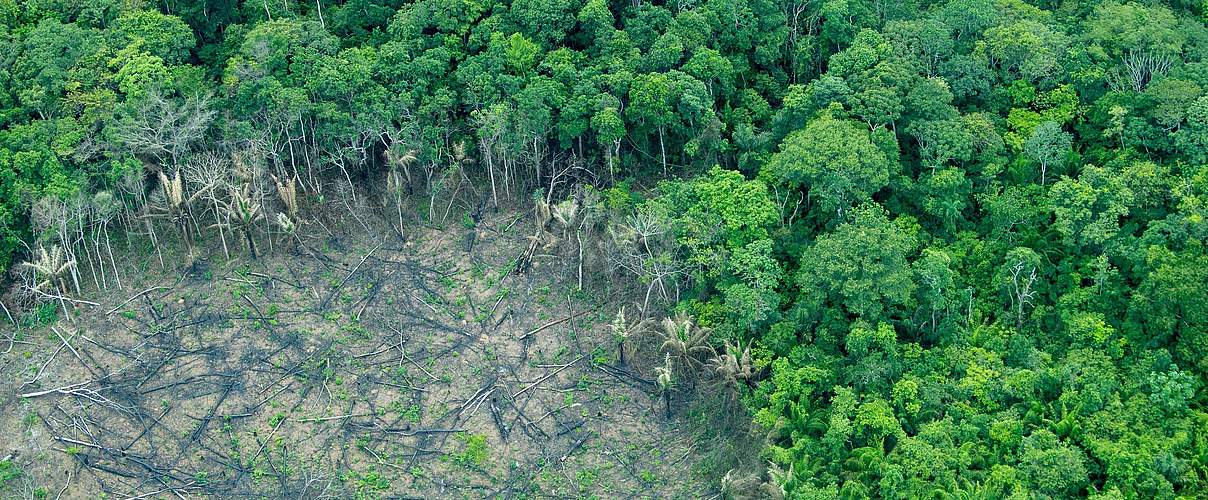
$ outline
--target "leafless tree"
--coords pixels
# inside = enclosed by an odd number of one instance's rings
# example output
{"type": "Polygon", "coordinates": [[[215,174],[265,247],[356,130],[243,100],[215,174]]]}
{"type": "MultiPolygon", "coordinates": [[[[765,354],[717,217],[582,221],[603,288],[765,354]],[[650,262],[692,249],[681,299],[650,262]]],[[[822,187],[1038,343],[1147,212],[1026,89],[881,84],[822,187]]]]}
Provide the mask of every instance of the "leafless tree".
{"type": "Polygon", "coordinates": [[[631,273],[648,286],[642,304],[643,316],[649,309],[650,300],[654,291],[658,289],[660,298],[667,302],[678,296],[679,279],[687,274],[692,267],[679,257],[671,230],[671,222],[666,214],[656,206],[647,204],[640,207],[632,214],[621,221],[610,224],[608,228],[611,239],[610,259],[614,265],[631,273]]]}
{"type": "Polygon", "coordinates": [[[127,170],[119,180],[118,185],[121,191],[127,195],[122,199],[129,202],[123,204],[123,217],[126,221],[124,225],[127,231],[127,242],[128,248],[133,238],[130,237],[135,221],[141,221],[145,228],[155,251],[162,271],[165,267],[156,231],[151,217],[146,216],[151,204],[146,192],[146,188],[144,176],[142,170],[127,170]]]}
{"type": "Polygon", "coordinates": [[[1173,66],[1178,59],[1177,54],[1166,52],[1157,52],[1146,50],[1130,50],[1123,55],[1120,66],[1108,71],[1107,80],[1112,89],[1118,91],[1131,90],[1135,92],[1142,92],[1154,78],[1165,75],[1173,66]]]}
{"type": "Polygon", "coordinates": [[[1037,268],[1022,260],[1020,260],[1010,266],[1008,270],[1009,276],[1009,290],[1013,308],[1016,312],[1017,328],[1022,328],[1025,308],[1033,303],[1036,292],[1033,287],[1037,279],[1037,268]]]}
{"type": "Polygon", "coordinates": [[[186,156],[193,144],[202,138],[216,113],[211,109],[209,96],[201,94],[180,99],[168,97],[156,89],[122,115],[111,128],[115,142],[114,149],[154,159],[156,168],[178,165],[180,159],[186,156]]]}
{"type": "MultiPolygon", "coordinates": [[[[190,184],[195,196],[200,196],[208,200],[215,218],[221,217],[220,204],[233,179],[230,159],[227,155],[214,151],[207,151],[191,158],[185,165],[186,178],[190,184]]],[[[217,225],[225,257],[229,260],[230,256],[229,248],[225,233],[224,224],[217,225]]]]}
{"type": "MultiPolygon", "coordinates": [[[[119,271],[116,265],[109,234],[110,230],[109,225],[120,215],[121,207],[120,203],[111,191],[104,190],[97,193],[92,197],[92,209],[97,225],[93,233],[93,244],[99,257],[101,250],[101,239],[104,238],[105,251],[108,256],[114,280],[118,288],[122,288],[119,271]]],[[[103,272],[103,263],[98,262],[103,272]]]]}
{"type": "Polygon", "coordinates": [[[69,205],[65,200],[52,196],[46,196],[36,201],[31,210],[31,217],[36,239],[43,242],[49,241],[61,251],[65,261],[69,261],[73,264],[67,268],[76,292],[80,292],[81,288],[76,264],[77,260],[73,251],[75,227],[69,205]]]}

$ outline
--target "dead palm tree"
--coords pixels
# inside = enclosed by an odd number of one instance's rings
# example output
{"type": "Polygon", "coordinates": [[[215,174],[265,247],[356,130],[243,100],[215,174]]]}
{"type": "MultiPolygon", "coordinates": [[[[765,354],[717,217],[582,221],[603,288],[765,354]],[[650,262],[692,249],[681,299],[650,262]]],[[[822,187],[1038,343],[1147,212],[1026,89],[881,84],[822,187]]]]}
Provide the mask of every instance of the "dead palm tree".
{"type": "Polygon", "coordinates": [[[279,197],[286,208],[288,216],[292,219],[297,219],[298,211],[299,207],[297,199],[297,178],[288,178],[283,182],[275,175],[270,175],[274,183],[279,197]]]}
{"type": "Polygon", "coordinates": [[[774,463],[769,463],[769,467],[767,472],[768,480],[762,484],[765,493],[773,500],[780,500],[786,498],[789,483],[793,480],[795,475],[794,468],[795,464],[791,463],[787,471],[774,463]]]}
{"type": "Polygon", "coordinates": [[[392,147],[385,149],[385,156],[392,175],[397,173],[400,166],[407,180],[408,186],[411,181],[410,167],[417,159],[418,152],[414,149],[410,149],[404,152],[400,152],[399,148],[392,147]]]}
{"type": "Polygon", "coordinates": [[[547,248],[555,242],[556,238],[547,231],[547,226],[553,219],[552,206],[542,197],[535,193],[533,197],[534,201],[534,210],[536,231],[533,235],[528,237],[529,243],[528,247],[521,257],[518,264],[518,269],[522,270],[527,268],[536,252],[538,247],[547,248]]]}
{"type": "Polygon", "coordinates": [[[579,211],[579,202],[573,197],[568,197],[567,199],[555,204],[550,207],[550,214],[553,219],[563,231],[563,238],[565,238],[568,231],[575,225],[579,211]]]}
{"type": "Polygon", "coordinates": [[[762,481],[757,475],[749,473],[744,473],[740,472],[736,469],[730,469],[721,480],[721,497],[728,500],[742,500],[763,498],[761,490],[762,481]]]}

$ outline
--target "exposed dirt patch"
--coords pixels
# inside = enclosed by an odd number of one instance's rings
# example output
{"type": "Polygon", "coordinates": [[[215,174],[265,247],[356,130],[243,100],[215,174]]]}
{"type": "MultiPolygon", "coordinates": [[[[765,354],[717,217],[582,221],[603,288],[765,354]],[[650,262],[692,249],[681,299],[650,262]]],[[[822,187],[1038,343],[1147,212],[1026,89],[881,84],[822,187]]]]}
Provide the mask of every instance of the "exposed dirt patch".
{"type": "Polygon", "coordinates": [[[127,256],[142,279],[127,278],[123,288],[87,297],[100,305],[76,308],[74,321],[19,332],[18,340],[0,359],[10,376],[0,391],[0,451],[23,469],[23,480],[12,482],[6,494],[32,495],[35,487],[70,498],[112,496],[188,497],[193,496],[349,497],[700,496],[716,489],[696,472],[700,456],[681,419],[667,420],[647,363],[620,364],[608,327],[621,299],[577,291],[577,262],[555,250],[537,254],[524,272],[515,265],[532,229],[519,214],[507,214],[442,230],[424,229],[406,240],[333,233],[302,248],[278,241],[276,250],[261,260],[199,261],[182,271],[160,272],[153,252],[135,249],[127,256]]]}

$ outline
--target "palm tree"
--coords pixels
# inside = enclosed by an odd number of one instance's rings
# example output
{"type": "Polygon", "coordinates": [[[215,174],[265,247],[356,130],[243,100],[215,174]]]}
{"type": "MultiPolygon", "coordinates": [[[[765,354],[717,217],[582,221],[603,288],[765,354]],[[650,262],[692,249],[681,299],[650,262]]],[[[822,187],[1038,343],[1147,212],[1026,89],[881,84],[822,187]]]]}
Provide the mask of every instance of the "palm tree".
{"type": "Polygon", "coordinates": [[[884,470],[886,459],[886,454],[883,437],[877,442],[863,447],[852,449],[844,463],[844,469],[851,480],[872,484],[878,482],[884,470]]]}
{"type": "Polygon", "coordinates": [[[649,320],[642,320],[636,323],[630,323],[627,318],[623,305],[610,325],[610,329],[614,339],[617,343],[618,357],[618,361],[620,365],[626,365],[626,353],[629,349],[628,340],[634,334],[645,331],[649,328],[649,320]]]}
{"type": "Polygon", "coordinates": [[[164,198],[164,206],[159,208],[165,216],[171,220],[178,230],[187,247],[189,263],[191,265],[194,254],[194,245],[192,237],[189,232],[189,223],[190,215],[189,208],[201,192],[196,193],[192,196],[185,198],[182,172],[178,169],[170,179],[161,169],[158,174],[164,198]]]}
{"type": "Polygon", "coordinates": [[[579,205],[574,197],[569,197],[561,202],[554,204],[550,207],[552,219],[557,222],[563,233],[563,239],[566,235],[570,228],[574,226],[579,212],[579,205]]]}
{"type": "Polygon", "coordinates": [[[753,369],[749,345],[741,349],[741,343],[734,345],[727,340],[723,351],[708,360],[707,367],[720,377],[721,382],[728,388],[734,389],[731,393],[732,398],[737,396],[737,385],[739,381],[749,381],[753,375],[753,369]]]}
{"type": "Polygon", "coordinates": [[[297,219],[298,212],[297,189],[297,179],[292,177],[288,178],[283,182],[275,175],[270,175],[276,187],[278,196],[286,207],[288,216],[292,219],[297,219]]]}
{"type": "Polygon", "coordinates": [[[656,368],[656,380],[664,402],[665,408],[665,415],[667,419],[671,419],[670,396],[670,391],[672,387],[673,378],[673,368],[670,353],[666,353],[665,358],[664,365],[656,368]]]}
{"type": "Polygon", "coordinates": [[[21,263],[18,267],[31,273],[27,287],[32,291],[40,295],[50,296],[45,290],[49,289],[54,292],[53,298],[58,298],[65,315],[70,318],[66,304],[63,297],[67,290],[67,286],[64,276],[75,267],[76,263],[59,245],[53,245],[49,251],[44,247],[39,247],[36,260],[21,263]]]}
{"type": "Polygon", "coordinates": [[[387,174],[386,185],[388,192],[394,196],[398,220],[400,234],[402,233],[403,227],[402,204],[404,191],[411,185],[411,176],[409,168],[418,158],[417,151],[413,149],[400,153],[392,147],[386,150],[386,158],[390,168],[387,174]],[[400,173],[400,166],[403,171],[400,173]],[[404,183],[404,176],[407,181],[404,183]]]}
{"type": "Polygon", "coordinates": [[[697,369],[703,366],[700,357],[717,354],[708,342],[713,329],[698,326],[691,316],[683,313],[679,313],[672,318],[665,318],[662,323],[662,333],[663,339],[662,350],[668,353],[668,357],[674,357],[681,366],[697,369]]]}
{"type": "Polygon", "coordinates": [[[753,474],[747,473],[741,473],[736,469],[730,469],[721,480],[721,498],[735,500],[761,498],[760,491],[761,482],[760,478],[753,474]]]}
{"type": "Polygon", "coordinates": [[[251,183],[245,183],[241,191],[231,188],[229,199],[223,205],[226,221],[218,224],[225,224],[241,232],[248,247],[252,258],[256,259],[258,257],[253,236],[254,227],[257,222],[266,219],[261,204],[251,192],[251,183]]]}
{"type": "Polygon", "coordinates": [[[795,478],[794,463],[790,463],[789,467],[787,471],[775,463],[770,463],[767,471],[768,481],[763,484],[765,492],[773,499],[778,500],[785,499],[789,485],[795,478]]]}
{"type": "Polygon", "coordinates": [[[934,493],[934,497],[946,500],[971,500],[988,498],[1003,497],[1005,492],[984,481],[974,481],[961,477],[959,483],[953,484],[946,489],[938,487],[934,493]]]}

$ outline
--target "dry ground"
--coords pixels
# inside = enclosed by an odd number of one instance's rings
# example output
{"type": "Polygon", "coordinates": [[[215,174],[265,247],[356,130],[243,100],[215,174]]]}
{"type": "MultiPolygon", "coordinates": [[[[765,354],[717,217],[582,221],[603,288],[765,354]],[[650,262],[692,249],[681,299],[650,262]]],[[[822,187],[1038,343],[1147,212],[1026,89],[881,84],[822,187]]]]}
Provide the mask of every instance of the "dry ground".
{"type": "MultiPolygon", "coordinates": [[[[0,497],[124,498],[257,497],[320,498],[377,497],[697,497],[714,495],[717,483],[705,478],[707,442],[682,402],[676,405],[676,418],[666,420],[647,359],[620,364],[607,325],[627,295],[611,290],[600,266],[588,269],[592,292],[576,291],[577,265],[572,253],[551,249],[522,270],[515,264],[534,229],[527,216],[507,213],[437,229],[418,225],[405,239],[387,230],[326,232],[301,248],[281,242],[260,260],[209,258],[184,269],[160,269],[155,252],[137,245],[127,254],[131,267],[122,289],[89,293],[73,312],[74,319],[15,332],[17,343],[0,342],[4,381],[0,388],[0,459],[7,455],[14,468],[0,471],[0,497]]],[[[202,253],[222,256],[214,236],[202,253]]]]}

